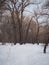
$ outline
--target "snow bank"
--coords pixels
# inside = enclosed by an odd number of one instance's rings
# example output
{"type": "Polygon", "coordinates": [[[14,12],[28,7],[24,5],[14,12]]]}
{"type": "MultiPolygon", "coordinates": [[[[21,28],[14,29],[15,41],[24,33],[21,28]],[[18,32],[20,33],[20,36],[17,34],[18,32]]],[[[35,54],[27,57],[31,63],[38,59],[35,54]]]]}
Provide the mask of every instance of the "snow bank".
{"type": "Polygon", "coordinates": [[[1,45],[0,48],[0,65],[49,65],[49,45],[47,48],[47,53],[45,55],[43,52],[43,45],[39,44],[41,45],[33,44],[35,45],[31,44],[29,44],[21,45],[17,44],[12,46],[10,45],[1,45]]]}

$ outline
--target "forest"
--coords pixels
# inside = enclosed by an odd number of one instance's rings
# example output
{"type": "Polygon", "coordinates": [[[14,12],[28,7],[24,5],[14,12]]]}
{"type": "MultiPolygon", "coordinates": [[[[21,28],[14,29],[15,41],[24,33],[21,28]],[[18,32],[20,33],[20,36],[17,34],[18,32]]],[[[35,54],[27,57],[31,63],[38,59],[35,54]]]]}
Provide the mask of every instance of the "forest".
{"type": "Polygon", "coordinates": [[[44,54],[46,52],[46,48],[49,42],[49,0],[45,0],[47,1],[45,3],[39,2],[34,2],[34,0],[30,1],[32,0],[0,0],[0,42],[2,42],[2,45],[6,43],[6,42],[10,43],[14,43],[15,46],[17,44],[15,43],[24,44],[29,43],[33,44],[37,43],[37,44],[41,43],[45,44],[44,49],[44,54]],[[31,5],[36,5],[36,9],[35,7],[33,11],[32,9],[32,12],[26,8],[28,7],[28,9],[30,5],[33,6],[31,5]],[[31,15],[28,14],[29,12],[30,14],[31,15]]]}

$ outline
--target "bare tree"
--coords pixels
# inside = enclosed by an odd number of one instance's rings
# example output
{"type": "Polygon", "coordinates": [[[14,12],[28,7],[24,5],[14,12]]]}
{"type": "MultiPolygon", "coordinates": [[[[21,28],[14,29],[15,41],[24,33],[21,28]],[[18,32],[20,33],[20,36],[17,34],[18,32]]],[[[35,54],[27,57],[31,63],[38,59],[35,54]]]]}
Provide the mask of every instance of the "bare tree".
{"type": "Polygon", "coordinates": [[[14,37],[13,35],[14,43],[15,45],[17,40],[16,37],[16,26],[15,19],[15,15],[16,13],[16,18],[17,18],[16,22],[18,22],[19,30],[19,41],[21,45],[23,42],[23,31],[22,26],[23,18],[23,14],[25,7],[26,7],[31,4],[35,4],[33,3],[31,3],[30,0],[20,0],[22,1],[16,0],[5,0],[0,2],[4,4],[6,8],[3,8],[3,10],[6,9],[4,10],[9,10],[11,14],[12,21],[13,29],[13,33],[14,37]],[[17,6],[17,4],[18,4],[18,5],[17,6]]]}

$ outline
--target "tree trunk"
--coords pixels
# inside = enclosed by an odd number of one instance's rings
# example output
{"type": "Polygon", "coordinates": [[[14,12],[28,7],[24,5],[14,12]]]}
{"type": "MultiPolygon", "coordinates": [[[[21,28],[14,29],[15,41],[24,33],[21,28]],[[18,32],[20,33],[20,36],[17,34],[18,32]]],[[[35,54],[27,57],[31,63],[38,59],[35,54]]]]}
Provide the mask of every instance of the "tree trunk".
{"type": "Polygon", "coordinates": [[[44,48],[43,52],[46,53],[46,49],[48,45],[48,43],[46,43],[44,47],[44,48]]]}
{"type": "Polygon", "coordinates": [[[16,35],[16,26],[14,18],[14,10],[11,14],[12,20],[13,29],[13,33],[14,45],[16,45],[16,40],[17,42],[16,35]]]}

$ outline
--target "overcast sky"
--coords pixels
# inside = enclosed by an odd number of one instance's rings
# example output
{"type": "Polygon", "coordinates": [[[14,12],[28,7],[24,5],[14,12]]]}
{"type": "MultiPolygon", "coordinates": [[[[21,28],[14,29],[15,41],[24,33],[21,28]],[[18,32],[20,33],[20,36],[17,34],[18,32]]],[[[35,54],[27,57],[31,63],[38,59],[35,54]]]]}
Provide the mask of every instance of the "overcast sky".
{"type": "MultiPolygon", "coordinates": [[[[43,11],[43,12],[48,13],[49,13],[49,9],[47,8],[48,9],[44,9],[43,8],[47,1],[49,1],[49,0],[31,0],[35,3],[39,3],[41,4],[37,4],[29,5],[28,8],[27,6],[25,10],[29,11],[33,13],[30,13],[25,11],[24,14],[24,15],[31,16],[34,14],[34,10],[38,12],[42,12],[43,9],[43,11]]],[[[40,22],[46,21],[48,16],[40,16],[38,20],[40,22]]]]}

